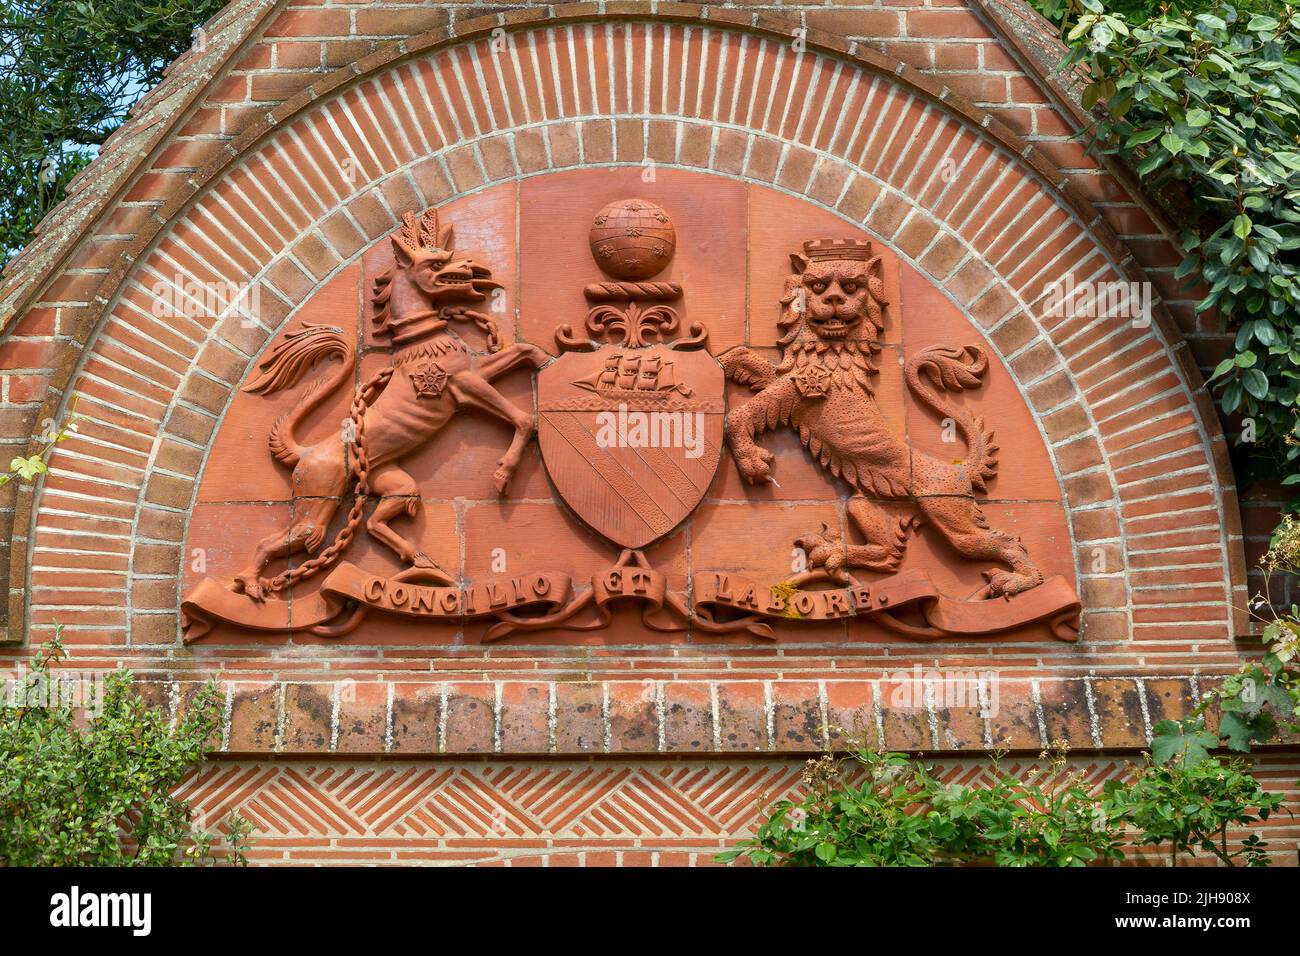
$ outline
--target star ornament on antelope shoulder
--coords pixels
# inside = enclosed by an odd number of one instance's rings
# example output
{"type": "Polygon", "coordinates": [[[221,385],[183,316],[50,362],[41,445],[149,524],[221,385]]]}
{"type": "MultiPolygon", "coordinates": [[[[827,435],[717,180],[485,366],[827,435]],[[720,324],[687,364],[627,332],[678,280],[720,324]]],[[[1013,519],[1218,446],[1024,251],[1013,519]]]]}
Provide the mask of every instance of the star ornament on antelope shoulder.
{"type": "Polygon", "coordinates": [[[410,379],[418,398],[436,398],[443,390],[446,384],[448,376],[446,371],[437,363],[430,361],[421,365],[411,374],[410,379]]]}

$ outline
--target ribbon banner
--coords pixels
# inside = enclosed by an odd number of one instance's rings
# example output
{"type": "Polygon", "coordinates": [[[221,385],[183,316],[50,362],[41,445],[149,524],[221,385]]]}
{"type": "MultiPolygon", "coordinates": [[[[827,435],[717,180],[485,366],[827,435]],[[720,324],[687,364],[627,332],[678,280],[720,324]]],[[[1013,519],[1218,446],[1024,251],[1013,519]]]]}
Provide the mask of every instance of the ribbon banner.
{"type": "MultiPolygon", "coordinates": [[[[464,588],[418,584],[404,574],[385,578],[345,562],[337,566],[323,580],[318,593],[259,602],[212,579],[203,579],[182,603],[184,638],[187,644],[205,637],[218,622],[264,631],[302,632],[321,637],[343,637],[355,629],[371,609],[439,623],[455,623],[474,618],[496,618],[482,639],[489,643],[512,633],[547,629],[596,630],[609,625],[615,605],[640,605],[643,625],[663,633],[687,630],[692,616],[683,598],[669,591],[667,575],[650,567],[641,551],[626,549],[614,566],[593,576],[590,589],[576,596],[568,573],[542,572],[493,579],[464,588]]],[[[693,626],[712,633],[744,632],[767,639],[775,637],[770,625],[757,619],[721,622],[696,617],[693,626]]]]}
{"type": "Polygon", "coordinates": [[[773,640],[772,620],[829,620],[866,615],[895,632],[917,640],[981,637],[1044,621],[1059,640],[1076,641],[1080,603],[1071,585],[1060,575],[1013,597],[956,599],[940,593],[923,571],[905,571],[867,585],[837,581],[820,570],[773,587],[726,572],[699,572],[693,578],[693,606],[669,590],[667,574],[652,568],[640,550],[626,549],[614,566],[593,576],[590,588],[576,595],[568,573],[542,572],[492,579],[464,588],[417,583],[407,572],[388,578],[347,563],[338,564],[323,580],[318,593],[259,602],[212,579],[204,579],[181,604],[186,644],[204,637],[219,622],[262,631],[302,632],[321,637],[342,637],[354,630],[371,610],[442,623],[457,623],[474,618],[495,618],[483,637],[489,643],[511,634],[552,628],[584,631],[605,628],[618,605],[640,606],[642,623],[652,631],[681,632],[689,626],[708,633],[744,633],[773,640]],[[917,615],[923,623],[909,623],[898,616],[900,612],[917,615]],[[827,583],[841,586],[806,590],[804,585],[827,583]]]}
{"type": "Polygon", "coordinates": [[[1081,605],[1074,589],[1063,576],[1050,577],[1037,587],[1009,597],[958,599],[940,593],[924,571],[906,571],[865,585],[850,581],[846,586],[821,590],[804,590],[798,585],[834,581],[824,570],[805,574],[785,586],[771,587],[726,572],[700,572],[692,578],[696,613],[711,620],[732,615],[731,623],[772,618],[815,620],[832,620],[854,616],[867,616],[896,632],[916,640],[983,637],[1037,622],[1045,622],[1057,639],[1077,641],[1081,605]],[[915,611],[924,624],[907,623],[898,616],[899,611],[915,611]]]}
{"type": "Polygon", "coordinates": [[[466,619],[522,613],[547,615],[570,602],[572,591],[570,576],[560,572],[544,572],[494,579],[466,588],[426,585],[398,576],[384,578],[349,563],[340,563],[323,579],[319,592],[302,596],[292,595],[289,600],[268,599],[258,602],[212,579],[204,579],[181,604],[185,643],[204,637],[218,621],[263,631],[303,631],[317,636],[340,637],[352,632],[371,609],[437,622],[455,623],[466,619]]]}

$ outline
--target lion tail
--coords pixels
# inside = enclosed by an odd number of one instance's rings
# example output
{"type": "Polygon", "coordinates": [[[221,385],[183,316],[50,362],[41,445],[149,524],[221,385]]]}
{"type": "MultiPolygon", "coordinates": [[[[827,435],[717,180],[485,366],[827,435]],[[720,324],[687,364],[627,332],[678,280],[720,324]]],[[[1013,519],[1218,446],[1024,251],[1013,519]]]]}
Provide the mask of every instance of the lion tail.
{"type": "Polygon", "coordinates": [[[306,372],[327,358],[336,357],[341,361],[333,375],[320,377],[312,382],[292,409],[279,417],[270,429],[268,442],[272,455],[285,466],[292,467],[301,459],[303,452],[294,435],[295,430],[305,417],[353,375],[354,352],[340,328],[304,323],[300,330],[286,335],[259,364],[259,375],[241,389],[254,394],[270,395],[296,385],[306,372]]]}
{"type": "Polygon", "coordinates": [[[909,388],[916,397],[942,418],[951,419],[960,431],[969,448],[968,461],[972,486],[981,491],[987,490],[987,483],[996,475],[998,446],[994,442],[994,433],[985,430],[983,420],[964,409],[945,401],[940,392],[952,393],[981,387],[988,368],[988,360],[983,350],[976,345],[960,347],[934,346],[922,350],[907,363],[905,377],[909,388]]]}

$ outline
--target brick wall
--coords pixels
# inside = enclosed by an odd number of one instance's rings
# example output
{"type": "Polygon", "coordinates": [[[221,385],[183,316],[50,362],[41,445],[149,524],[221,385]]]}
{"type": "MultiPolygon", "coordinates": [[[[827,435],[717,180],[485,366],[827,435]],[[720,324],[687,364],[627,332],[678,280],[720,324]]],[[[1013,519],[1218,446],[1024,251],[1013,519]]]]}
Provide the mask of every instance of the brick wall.
{"type": "MultiPolygon", "coordinates": [[[[1058,737],[1117,754],[1143,746],[1156,719],[1184,713],[1218,674],[1235,666],[1246,582],[1236,485],[1198,367],[1217,360],[1222,344],[1198,324],[1170,275],[1178,260],[1147,203],[1069,139],[1073,118],[987,8],[955,1],[924,4],[517,5],[320,3],[234,5],[213,24],[206,45],[226,59],[199,71],[200,50],[176,67],[185,103],[138,132],[126,127],[82,186],[103,201],[92,215],[74,195],[75,241],[50,233],[10,269],[1,297],[14,311],[1,351],[6,441],[21,448],[41,419],[61,417],[74,393],[83,423],[38,487],[8,487],[13,520],[9,638],[41,640],[60,623],[80,668],[129,663],[161,707],[183,707],[196,679],[221,672],[228,697],[222,749],[233,754],[590,754],[761,751],[773,758],[834,743],[837,728],[865,718],[887,746],[962,752],[1004,741],[1029,752],[1058,737]],[[902,282],[916,281],[994,356],[1025,421],[1016,462],[1040,461],[1063,525],[1058,548],[1085,601],[1085,641],[1072,648],[1040,637],[1008,643],[916,645],[838,627],[773,647],[687,636],[684,641],[649,641],[626,625],[606,644],[563,637],[485,648],[467,627],[434,640],[393,629],[334,644],[227,637],[190,648],[180,645],[178,605],[193,548],[211,549],[233,523],[217,506],[237,499],[263,441],[234,396],[265,347],[284,328],[354,289],[402,211],[444,205],[462,235],[486,217],[503,237],[526,236],[533,201],[586,174],[636,179],[648,163],[678,192],[736,196],[754,237],[754,209],[857,229],[887,250],[902,282]],[[1153,328],[1043,316],[1044,273],[1154,282],[1159,294],[1153,328]],[[892,675],[915,666],[995,673],[1004,709],[994,718],[933,703],[891,704],[892,675]],[[156,299],[181,295],[188,282],[253,281],[263,309],[255,326],[215,315],[157,318],[156,299]]],[[[516,337],[554,347],[529,301],[546,283],[527,280],[526,248],[510,277],[516,337]]],[[[323,788],[334,769],[274,761],[218,769],[323,788]]],[[[719,344],[770,344],[770,303],[742,300],[743,331],[719,344]]],[[[304,859],[345,849],[348,828],[289,835],[304,859]]],[[[550,496],[536,466],[530,490],[484,511],[518,515],[550,496]]],[[[438,763],[381,771],[367,779],[415,789],[438,763]]],[[[705,507],[752,509],[724,459],[732,483],[705,507]]],[[[727,764],[741,781],[793,763],[727,764]]],[[[590,843],[591,852],[632,852],[646,844],[616,840],[590,843]]],[[[461,786],[483,790],[495,777],[463,769],[461,786]]],[[[471,475],[482,463],[466,458],[439,478],[471,475]]],[[[1009,513],[1025,512],[1024,496],[1004,492],[1009,513]]],[[[689,853],[684,829],[662,846],[689,853]]],[[[781,460],[796,470],[802,454],[793,444],[781,460]]],[[[633,763],[593,764],[605,776],[633,763]]],[[[754,284],[753,261],[736,282],[754,284]]]]}
{"type": "MultiPolygon", "coordinates": [[[[251,864],[341,865],[605,866],[714,866],[714,855],[749,836],[757,819],[757,797],[798,797],[803,762],[778,758],[767,762],[673,759],[631,761],[616,759],[578,763],[489,759],[454,762],[314,763],[269,765],[262,762],[223,762],[207,769],[181,790],[210,821],[238,810],[252,822],[260,836],[249,854],[251,864]]],[[[1296,866],[1299,829],[1289,816],[1279,813],[1261,831],[1275,866],[1296,866]]],[[[1130,766],[1118,759],[1071,760],[1062,773],[1079,773],[1085,786],[1099,787],[1107,779],[1126,776],[1130,766]]],[[[976,785],[988,778],[988,763],[975,757],[937,761],[932,769],[945,781],[976,785]]],[[[1264,756],[1253,771],[1265,785],[1296,797],[1294,763],[1264,756]]],[[[1033,758],[1005,760],[1001,769],[1015,775],[1036,766],[1033,758]]],[[[1164,862],[1148,851],[1135,858],[1148,865],[1164,862]]],[[[1049,774],[1037,781],[1049,787],[1049,774]]]]}

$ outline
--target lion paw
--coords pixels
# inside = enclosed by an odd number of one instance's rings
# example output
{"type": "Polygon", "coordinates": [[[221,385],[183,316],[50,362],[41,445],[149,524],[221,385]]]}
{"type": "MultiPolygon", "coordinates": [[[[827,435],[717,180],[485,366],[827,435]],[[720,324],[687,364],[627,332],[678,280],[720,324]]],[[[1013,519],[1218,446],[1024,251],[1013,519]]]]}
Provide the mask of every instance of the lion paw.
{"type": "Polygon", "coordinates": [[[809,568],[823,567],[829,574],[842,577],[847,563],[847,551],[837,531],[833,530],[824,522],[820,531],[801,536],[795,540],[794,544],[806,552],[809,568]]]}
{"type": "Polygon", "coordinates": [[[1036,571],[1030,574],[994,569],[983,572],[988,582],[987,590],[990,597],[1009,597],[1031,589],[1041,584],[1043,580],[1041,573],[1036,571]]]}
{"type": "Polygon", "coordinates": [[[394,576],[394,580],[411,581],[418,581],[440,585],[449,585],[454,583],[454,579],[423,551],[415,551],[406,558],[411,566],[394,576]]]}
{"type": "Polygon", "coordinates": [[[764,483],[771,480],[771,471],[770,464],[774,457],[773,453],[755,445],[754,448],[739,452],[733,452],[738,468],[743,478],[747,481],[754,484],[764,483]]]}

